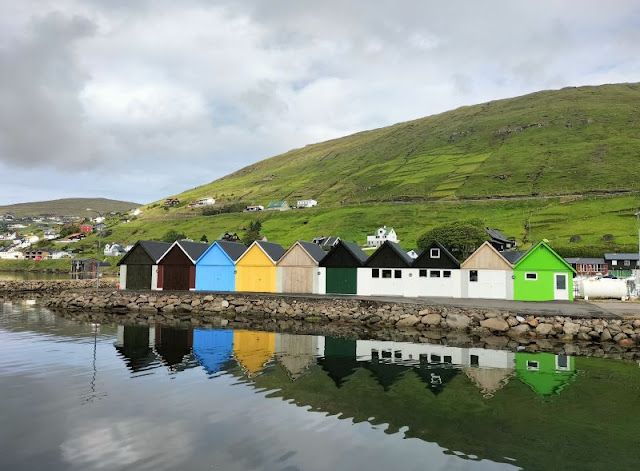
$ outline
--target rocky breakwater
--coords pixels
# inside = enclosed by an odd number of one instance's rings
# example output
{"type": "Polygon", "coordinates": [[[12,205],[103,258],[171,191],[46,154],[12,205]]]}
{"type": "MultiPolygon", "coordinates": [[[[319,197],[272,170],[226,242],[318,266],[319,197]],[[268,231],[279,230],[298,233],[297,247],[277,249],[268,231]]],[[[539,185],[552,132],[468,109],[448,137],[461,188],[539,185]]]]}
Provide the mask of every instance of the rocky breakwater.
{"type": "Polygon", "coordinates": [[[281,295],[271,295],[184,293],[149,293],[119,292],[99,293],[68,291],[50,297],[44,302],[47,307],[68,311],[91,311],[114,312],[122,316],[123,321],[141,321],[163,323],[171,323],[176,321],[206,324],[211,317],[217,316],[229,319],[289,319],[317,323],[339,323],[360,325],[369,329],[388,328],[429,332],[459,331],[478,336],[499,336],[529,340],[547,339],[567,342],[580,341],[595,343],[614,343],[626,348],[635,348],[640,342],[640,320],[624,319],[575,318],[563,316],[523,316],[507,310],[387,302],[345,298],[319,297],[310,298],[281,295]]]}
{"type": "MultiPolygon", "coordinates": [[[[0,281],[0,298],[12,299],[29,297],[38,298],[58,294],[64,291],[89,289],[94,288],[96,284],[96,280],[11,280],[7,281],[0,281]]],[[[101,288],[113,289],[116,285],[116,279],[101,279],[100,284],[101,288]]]]}

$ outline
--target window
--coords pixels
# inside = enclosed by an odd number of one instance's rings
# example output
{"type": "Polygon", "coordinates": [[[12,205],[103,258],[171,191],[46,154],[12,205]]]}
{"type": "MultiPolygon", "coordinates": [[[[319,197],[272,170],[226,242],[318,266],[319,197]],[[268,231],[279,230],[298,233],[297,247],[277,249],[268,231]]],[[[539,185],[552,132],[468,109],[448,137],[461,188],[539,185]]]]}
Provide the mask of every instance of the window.
{"type": "Polygon", "coordinates": [[[566,275],[561,274],[557,274],[555,278],[556,278],[556,289],[559,290],[565,290],[567,289],[566,284],[567,284],[567,280],[566,275]]]}
{"type": "Polygon", "coordinates": [[[537,280],[537,273],[525,273],[525,279],[528,280],[537,280]]]}
{"type": "Polygon", "coordinates": [[[402,278],[402,271],[400,270],[395,270],[394,273],[394,278],[398,278],[396,279],[402,278]]]}
{"type": "Polygon", "coordinates": [[[419,272],[419,277],[427,277],[427,270],[420,269],[419,272]]]}
{"type": "Polygon", "coordinates": [[[439,355],[431,354],[430,359],[431,362],[437,362],[437,363],[441,362],[441,357],[439,355]]]}
{"type": "Polygon", "coordinates": [[[394,352],[394,358],[397,359],[402,359],[402,352],[401,350],[397,350],[395,351],[394,352]]]}
{"type": "Polygon", "coordinates": [[[479,356],[477,355],[470,355],[470,365],[473,366],[479,366],[479,356]]]}
{"type": "Polygon", "coordinates": [[[430,277],[433,278],[440,278],[440,271],[438,270],[431,270],[430,273],[430,277]]]}
{"type": "Polygon", "coordinates": [[[380,276],[379,269],[372,269],[372,277],[375,278],[379,278],[380,276]]]}
{"type": "Polygon", "coordinates": [[[431,249],[430,250],[430,257],[433,258],[440,258],[440,249],[438,248],[433,248],[431,249]]]}
{"type": "Polygon", "coordinates": [[[444,363],[451,364],[452,362],[452,356],[444,356],[444,363]]]}
{"type": "Polygon", "coordinates": [[[392,270],[382,270],[382,278],[391,278],[392,276],[392,270]]]}
{"type": "Polygon", "coordinates": [[[446,278],[450,278],[451,276],[451,271],[447,270],[443,271],[443,277],[446,278]]]}
{"type": "Polygon", "coordinates": [[[378,350],[374,349],[372,349],[371,352],[371,356],[373,360],[375,360],[379,358],[379,354],[378,350]]]}
{"type": "Polygon", "coordinates": [[[472,282],[478,282],[478,271],[476,270],[470,270],[469,275],[469,281],[472,282]]]}
{"type": "Polygon", "coordinates": [[[617,260],[612,260],[612,265],[615,266],[617,265],[617,260]]]}
{"type": "Polygon", "coordinates": [[[624,266],[630,266],[631,262],[630,264],[630,260],[624,260],[624,266]]]}
{"type": "Polygon", "coordinates": [[[569,370],[569,360],[567,356],[567,355],[562,354],[556,356],[556,369],[559,370],[569,370]]]}
{"type": "Polygon", "coordinates": [[[527,370],[536,371],[540,370],[539,369],[539,363],[538,361],[534,361],[528,360],[527,363],[527,370]]]}
{"type": "Polygon", "coordinates": [[[390,351],[382,351],[381,353],[382,358],[391,358],[392,356],[392,352],[390,351]]]}

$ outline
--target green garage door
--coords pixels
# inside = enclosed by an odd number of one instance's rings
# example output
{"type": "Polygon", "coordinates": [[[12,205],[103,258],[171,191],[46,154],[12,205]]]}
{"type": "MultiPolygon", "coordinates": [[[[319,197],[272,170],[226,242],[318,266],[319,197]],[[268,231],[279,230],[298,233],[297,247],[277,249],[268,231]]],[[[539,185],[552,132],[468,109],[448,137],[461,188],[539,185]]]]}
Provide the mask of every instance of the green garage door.
{"type": "Polygon", "coordinates": [[[357,294],[357,268],[326,268],[326,293],[343,294],[357,294]]]}
{"type": "Polygon", "coordinates": [[[127,265],[126,282],[126,290],[147,290],[151,289],[151,282],[152,274],[150,265],[127,265]]]}

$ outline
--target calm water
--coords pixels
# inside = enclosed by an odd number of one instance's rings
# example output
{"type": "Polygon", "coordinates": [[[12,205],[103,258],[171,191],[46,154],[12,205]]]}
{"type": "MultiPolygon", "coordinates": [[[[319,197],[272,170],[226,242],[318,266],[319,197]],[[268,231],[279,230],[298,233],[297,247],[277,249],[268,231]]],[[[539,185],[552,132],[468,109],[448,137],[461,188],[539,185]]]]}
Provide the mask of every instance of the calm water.
{"type": "Polygon", "coordinates": [[[71,274],[55,273],[33,272],[15,271],[17,272],[0,272],[0,281],[21,280],[35,281],[46,280],[67,280],[71,279],[71,274]]]}
{"type": "Polygon", "coordinates": [[[436,345],[352,340],[261,332],[81,324],[62,319],[42,308],[21,304],[3,304],[0,325],[0,469],[23,470],[152,470],[361,470],[503,470],[516,469],[539,470],[638,469],[637,453],[640,442],[640,369],[637,362],[545,354],[516,353],[494,350],[453,348],[436,345]]]}

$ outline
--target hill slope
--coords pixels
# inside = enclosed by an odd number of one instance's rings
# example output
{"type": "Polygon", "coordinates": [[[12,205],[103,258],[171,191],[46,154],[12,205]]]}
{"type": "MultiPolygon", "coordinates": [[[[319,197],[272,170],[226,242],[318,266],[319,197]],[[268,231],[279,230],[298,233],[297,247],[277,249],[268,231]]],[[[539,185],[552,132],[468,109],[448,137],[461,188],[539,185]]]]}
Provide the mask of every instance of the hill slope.
{"type": "Polygon", "coordinates": [[[68,198],[48,201],[21,203],[12,205],[0,206],[0,213],[5,213],[9,212],[18,217],[29,215],[34,216],[49,214],[64,216],[74,216],[85,217],[88,215],[87,208],[91,208],[99,212],[104,213],[115,211],[120,212],[124,212],[140,206],[140,204],[131,202],[113,200],[102,198],[68,198]]]}
{"type": "Polygon", "coordinates": [[[114,227],[109,241],[129,243],[141,238],[160,238],[168,229],[176,229],[197,240],[204,234],[212,241],[226,231],[243,232],[253,218],[263,220],[263,233],[271,240],[286,244],[320,235],[335,235],[364,244],[367,233],[384,224],[395,227],[403,247],[414,248],[417,237],[426,230],[453,220],[476,218],[488,226],[497,227],[527,245],[544,237],[563,252],[595,255],[614,250],[635,250],[637,239],[636,213],[640,200],[640,84],[620,84],[549,91],[462,108],[434,116],[307,146],[251,165],[221,179],[177,195],[182,204],[168,210],[159,202],[146,206],[142,218],[114,227]],[[268,212],[253,214],[234,212],[212,216],[203,215],[202,210],[186,208],[188,202],[208,196],[217,198],[216,208],[232,204],[262,204],[281,199],[314,198],[320,202],[317,208],[280,213],[268,212]],[[577,235],[579,242],[569,243],[570,238],[577,235]]]}
{"type": "Polygon", "coordinates": [[[640,189],[640,97],[640,84],[621,84],[548,91],[466,107],[433,116],[304,147],[254,164],[221,179],[178,195],[182,199],[190,200],[205,196],[212,196],[224,201],[239,201],[264,205],[273,199],[315,198],[322,205],[346,204],[431,198],[465,198],[524,195],[552,195],[617,190],[640,189]]]}

